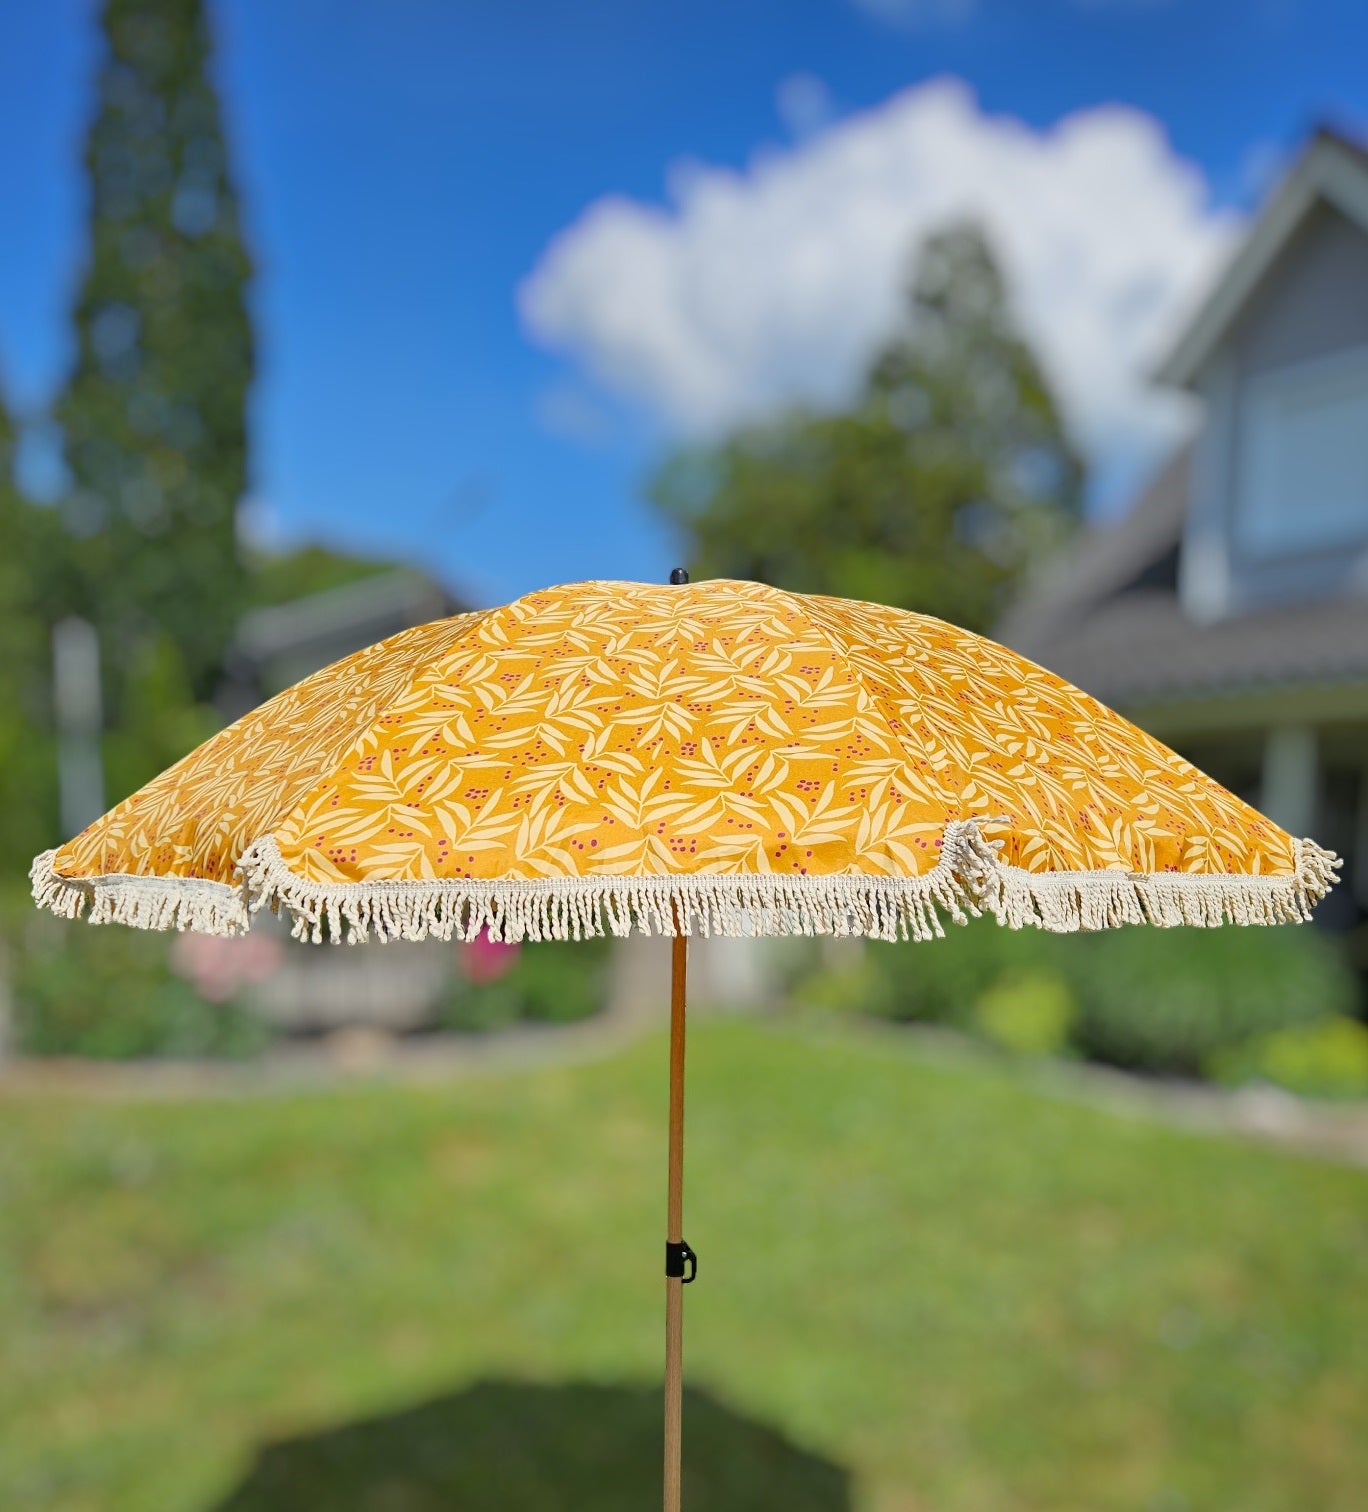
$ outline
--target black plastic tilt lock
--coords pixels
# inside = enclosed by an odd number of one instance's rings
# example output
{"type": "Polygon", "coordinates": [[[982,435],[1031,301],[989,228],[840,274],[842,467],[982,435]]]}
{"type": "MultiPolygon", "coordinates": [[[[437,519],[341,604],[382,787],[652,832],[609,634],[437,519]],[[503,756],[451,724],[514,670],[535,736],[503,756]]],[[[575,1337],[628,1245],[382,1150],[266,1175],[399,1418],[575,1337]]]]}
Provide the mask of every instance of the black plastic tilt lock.
{"type": "Polygon", "coordinates": [[[665,1275],[669,1278],[680,1278],[684,1284],[690,1284],[695,1280],[697,1273],[697,1255],[684,1240],[677,1243],[667,1241],[665,1275]]]}

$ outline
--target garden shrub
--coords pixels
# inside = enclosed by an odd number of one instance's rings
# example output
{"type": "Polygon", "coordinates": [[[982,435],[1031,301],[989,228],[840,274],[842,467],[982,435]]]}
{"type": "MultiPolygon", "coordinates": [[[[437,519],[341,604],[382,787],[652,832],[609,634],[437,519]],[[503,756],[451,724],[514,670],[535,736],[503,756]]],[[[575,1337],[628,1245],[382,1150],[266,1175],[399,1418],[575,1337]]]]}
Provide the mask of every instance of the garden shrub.
{"type": "Polygon", "coordinates": [[[824,971],[815,955],[795,989],[797,999],[898,1020],[950,1024],[993,1037],[1028,1032],[1027,1021],[1046,1039],[1063,1011],[1030,1004],[1031,993],[1043,997],[1046,980],[1072,1002],[1067,1045],[1088,1058],[1158,1074],[1201,1074],[1215,1055],[1258,1035],[1356,1012],[1358,984],[1337,941],[1311,927],[1161,929],[1143,926],[1061,937],[1032,929],[1013,931],[982,919],[962,928],[947,926],[947,938],[926,943],[868,944],[860,961],[836,973],[824,971]],[[998,996],[1001,992],[1025,994],[1026,1006],[998,996]]]}
{"type": "Polygon", "coordinates": [[[597,937],[582,941],[533,942],[523,946],[501,946],[482,940],[464,948],[441,1014],[442,1027],[475,1032],[493,1030],[519,1022],[570,1022],[589,1018],[607,1005],[611,940],[597,937]]]}
{"type": "Polygon", "coordinates": [[[1029,1057],[1057,1056],[1067,1053],[1078,1006],[1073,991],[1066,979],[1057,972],[1036,969],[1002,979],[979,998],[974,1009],[974,1026],[983,1037],[1011,1054],[1029,1057]]]}
{"type": "Polygon", "coordinates": [[[802,1007],[835,1014],[852,1013],[896,1019],[908,1016],[899,1010],[895,979],[884,967],[876,950],[863,948],[862,942],[843,942],[835,952],[823,951],[818,940],[796,939],[784,942],[795,947],[785,953],[787,994],[802,1007]]]}
{"type": "Polygon", "coordinates": [[[1214,1079],[1233,1085],[1262,1081],[1302,1095],[1321,1097],[1368,1097],[1368,1028],[1356,1021],[1336,1015],[1313,1023],[1272,1031],[1212,1056],[1207,1069],[1214,1079]]]}
{"type": "Polygon", "coordinates": [[[69,1055],[105,1059],[152,1057],[245,1057],[258,1052],[273,1038],[269,1027],[234,1001],[209,1003],[171,967],[170,949],[175,937],[115,926],[63,925],[34,919],[14,952],[14,1045],[21,1053],[38,1056],[69,1055]]]}
{"type": "Polygon", "coordinates": [[[946,925],[946,938],[927,942],[875,943],[867,947],[867,954],[880,980],[868,1010],[898,1021],[920,1021],[972,1027],[975,1007],[986,994],[1003,982],[1039,972],[1067,975],[1065,956],[1059,939],[1039,931],[1010,931],[989,920],[980,920],[963,927],[946,925]]]}
{"type": "Polygon", "coordinates": [[[1160,1073],[1198,1074],[1214,1055],[1255,1035],[1355,1011],[1358,985],[1337,943],[1317,929],[1291,926],[1156,929],[1142,926],[1106,932],[1074,941],[1078,947],[1070,972],[1081,1005],[1074,1040],[1083,1055],[1125,1067],[1160,1073]]]}

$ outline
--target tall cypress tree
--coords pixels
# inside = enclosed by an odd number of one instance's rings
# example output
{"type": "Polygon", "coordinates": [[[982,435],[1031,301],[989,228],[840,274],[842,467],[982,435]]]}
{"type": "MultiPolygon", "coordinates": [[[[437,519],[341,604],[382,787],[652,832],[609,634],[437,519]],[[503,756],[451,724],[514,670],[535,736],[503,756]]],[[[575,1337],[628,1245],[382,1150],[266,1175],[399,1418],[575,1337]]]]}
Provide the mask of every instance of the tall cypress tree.
{"type": "Polygon", "coordinates": [[[0,888],[22,879],[30,858],[55,840],[57,827],[55,768],[48,693],[49,654],[47,605],[54,530],[50,512],[36,507],[21,495],[14,478],[15,432],[8,409],[0,395],[0,538],[6,545],[0,556],[0,888]]]}
{"type": "Polygon", "coordinates": [[[252,266],[243,242],[217,97],[209,75],[210,34],[201,0],[106,0],[101,19],[106,49],[98,74],[98,102],[86,145],[92,209],[89,256],[76,314],[80,353],[59,410],[72,484],[61,510],[72,544],[71,608],[93,620],[99,630],[115,712],[129,675],[156,647],[173,648],[198,698],[210,693],[243,596],[243,571],[235,530],[236,509],[246,486],[246,403],[253,365],[253,341],[245,293],[252,266]]]}

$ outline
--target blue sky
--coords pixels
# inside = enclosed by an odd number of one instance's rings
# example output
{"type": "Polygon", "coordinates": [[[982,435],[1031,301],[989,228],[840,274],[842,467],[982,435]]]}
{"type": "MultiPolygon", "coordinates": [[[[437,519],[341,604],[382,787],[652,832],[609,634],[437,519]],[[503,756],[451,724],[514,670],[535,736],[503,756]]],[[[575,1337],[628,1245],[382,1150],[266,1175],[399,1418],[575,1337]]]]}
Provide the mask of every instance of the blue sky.
{"type": "MultiPolygon", "coordinates": [[[[1317,118],[1368,123],[1368,7],[1344,0],[693,0],[683,7],[624,0],[504,5],[428,0],[213,0],[218,72],[258,274],[259,379],[253,403],[254,496],[261,527],[287,539],[319,538],[424,564],[478,601],[497,601],[542,584],[584,577],[665,578],[677,550],[640,501],[640,481],[673,437],[704,434],[788,396],[822,395],[860,355],[850,324],[872,331],[887,303],[863,296],[829,224],[844,216],[855,262],[868,241],[855,225],[916,224],[959,192],[935,175],[979,174],[983,195],[1014,182],[1017,154],[1070,204],[1047,212],[1021,248],[1073,247],[1097,268],[1096,299],[1158,281],[1152,322],[1193,298],[1281,156],[1317,118]],[[1099,159],[1155,240],[1143,267],[1082,223],[1079,205],[1097,192],[1099,159]],[[770,315],[737,320],[725,284],[730,268],[770,315]],[[909,198],[886,165],[922,161],[927,182],[909,198]],[[809,248],[807,264],[769,271],[791,245],[809,248]],[[648,247],[652,279],[634,278],[636,245],[648,247]],[[946,76],[965,81],[965,91],[915,92],[946,76]],[[801,295],[812,266],[825,267],[807,310],[801,295]],[[884,166],[866,185],[857,167],[871,152],[884,166]],[[1082,110],[1087,123],[1070,137],[1057,124],[1082,110]]],[[[67,315],[81,260],[83,197],[78,158],[97,46],[90,0],[0,6],[0,198],[7,232],[0,267],[0,372],[13,407],[32,415],[53,397],[71,355],[67,315]]],[[[1116,378],[1109,409],[1081,416],[1099,467],[1098,508],[1112,508],[1167,434],[1164,416],[1130,427],[1135,391],[1116,378]]],[[[1086,400],[1112,328],[1078,299],[1058,312],[1060,362],[1086,400]]],[[[1056,340],[1043,251],[1022,276],[1031,322],[1056,340]]],[[[1007,241],[1051,193],[1002,209],[1007,241]]],[[[1153,333],[1117,337],[1132,368],[1153,333]]],[[[1098,201],[1092,222],[1116,220],[1116,207],[1098,201]]]]}

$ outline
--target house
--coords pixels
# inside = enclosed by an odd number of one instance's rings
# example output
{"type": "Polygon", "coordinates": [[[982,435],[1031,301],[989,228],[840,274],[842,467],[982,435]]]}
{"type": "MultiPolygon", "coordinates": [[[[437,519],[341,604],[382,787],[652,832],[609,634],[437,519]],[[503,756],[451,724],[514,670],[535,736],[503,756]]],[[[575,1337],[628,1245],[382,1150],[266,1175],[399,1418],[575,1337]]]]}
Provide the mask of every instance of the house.
{"type": "Polygon", "coordinates": [[[236,718],[262,701],[332,662],[411,627],[464,612],[468,607],[434,580],[416,569],[397,567],[280,604],[256,608],[243,615],[227,659],[226,681],[217,699],[228,718],[236,718]]]}
{"type": "Polygon", "coordinates": [[[1087,531],[1021,599],[997,630],[999,639],[1122,711],[1297,834],[1311,834],[1346,857],[1344,881],[1320,911],[1325,922],[1344,929],[1358,925],[1368,911],[1368,150],[1334,132],[1320,129],[1307,143],[1156,376],[1197,397],[1202,417],[1196,437],[1171,458],[1119,525],[1087,531]]]}

